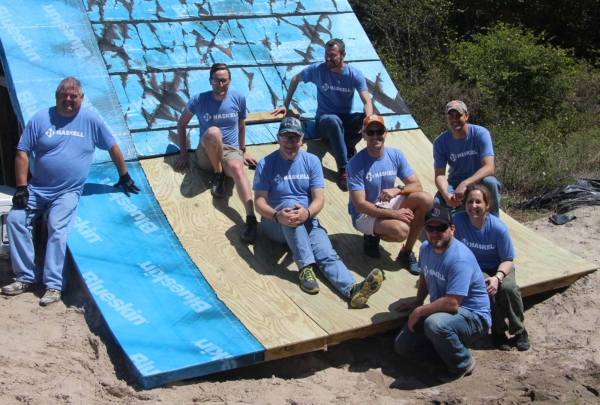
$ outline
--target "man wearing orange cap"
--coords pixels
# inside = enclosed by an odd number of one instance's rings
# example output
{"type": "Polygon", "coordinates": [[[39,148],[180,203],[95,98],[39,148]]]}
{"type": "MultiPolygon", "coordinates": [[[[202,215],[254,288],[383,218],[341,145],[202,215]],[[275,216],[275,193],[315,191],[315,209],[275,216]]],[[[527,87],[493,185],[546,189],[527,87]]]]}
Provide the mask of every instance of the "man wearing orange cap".
{"type": "Polygon", "coordinates": [[[348,188],[350,193],[349,210],[355,228],[364,234],[364,253],[377,259],[380,255],[379,248],[380,239],[390,242],[406,242],[396,259],[406,267],[411,274],[419,275],[418,263],[412,250],[422,228],[425,214],[433,205],[432,197],[424,191],[417,176],[400,150],[384,146],[387,131],[383,117],[376,115],[371,115],[364,118],[362,136],[366,143],[366,148],[356,154],[347,166],[348,188]],[[395,187],[396,178],[400,179],[404,185],[395,187]]]}

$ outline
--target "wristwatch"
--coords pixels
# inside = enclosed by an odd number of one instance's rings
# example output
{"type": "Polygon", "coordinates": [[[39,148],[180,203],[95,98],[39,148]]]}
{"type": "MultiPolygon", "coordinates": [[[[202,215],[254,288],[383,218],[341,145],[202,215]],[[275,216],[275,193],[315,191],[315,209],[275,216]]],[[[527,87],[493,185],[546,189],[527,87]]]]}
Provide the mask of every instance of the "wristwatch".
{"type": "Polygon", "coordinates": [[[277,223],[278,223],[277,214],[278,216],[279,211],[275,211],[272,217],[272,220],[277,223]]]}
{"type": "Polygon", "coordinates": [[[501,278],[497,275],[494,276],[499,280],[499,284],[502,284],[503,278],[501,278]]]}
{"type": "Polygon", "coordinates": [[[401,195],[401,196],[405,194],[405,190],[404,186],[400,185],[397,186],[397,187],[400,191],[399,195],[401,195]]]}

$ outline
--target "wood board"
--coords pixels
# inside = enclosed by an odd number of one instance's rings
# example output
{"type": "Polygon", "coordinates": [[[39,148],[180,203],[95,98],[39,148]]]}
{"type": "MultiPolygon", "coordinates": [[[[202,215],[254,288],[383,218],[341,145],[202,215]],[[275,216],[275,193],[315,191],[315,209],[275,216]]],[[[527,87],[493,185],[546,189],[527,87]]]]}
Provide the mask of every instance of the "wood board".
{"type": "MultiPolygon", "coordinates": [[[[303,293],[298,286],[297,269],[287,248],[270,241],[259,231],[256,245],[246,245],[239,240],[245,215],[230,178],[227,183],[227,196],[223,199],[213,199],[208,189],[211,176],[192,166],[183,174],[174,172],[171,166],[178,156],[169,156],[140,161],[157,199],[184,247],[218,295],[266,349],[265,358],[267,360],[319,349],[349,339],[366,336],[400,326],[404,316],[393,311],[399,299],[415,296],[417,279],[394,262],[401,245],[381,241],[382,253],[380,260],[369,258],[362,253],[362,235],[353,228],[347,209],[348,195],[337,188],[335,163],[327,141],[309,139],[301,148],[321,158],[326,179],[325,206],[319,217],[323,226],[327,229],[335,249],[357,280],[361,280],[375,267],[383,268],[386,277],[381,290],[369,300],[369,307],[358,310],[350,309],[347,302],[319,273],[320,293],[314,296],[303,293]]],[[[502,213],[501,217],[510,229],[517,253],[517,280],[525,295],[531,294],[567,285],[597,268],[596,264],[586,261],[559,248],[502,213]]],[[[419,176],[426,191],[434,194],[432,144],[420,130],[390,132],[385,145],[401,149],[419,176]]],[[[277,144],[250,146],[248,150],[257,160],[276,150],[277,144]]],[[[245,170],[251,183],[255,172],[245,170]]],[[[357,148],[365,147],[362,141],[357,148]]]]}

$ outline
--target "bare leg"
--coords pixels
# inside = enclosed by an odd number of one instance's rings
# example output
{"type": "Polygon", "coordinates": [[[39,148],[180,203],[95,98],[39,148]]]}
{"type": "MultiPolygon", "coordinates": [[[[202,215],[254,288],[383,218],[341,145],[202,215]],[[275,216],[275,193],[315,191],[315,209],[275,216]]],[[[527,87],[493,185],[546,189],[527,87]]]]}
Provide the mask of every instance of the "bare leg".
{"type": "Polygon", "coordinates": [[[205,150],[208,157],[213,167],[215,173],[219,173],[223,172],[222,160],[223,158],[223,150],[222,135],[220,129],[217,127],[209,127],[203,135],[201,139],[202,146],[205,150]]]}
{"type": "Polygon", "coordinates": [[[243,202],[247,215],[255,215],[254,210],[254,206],[252,196],[251,187],[247,177],[243,169],[244,163],[239,160],[231,160],[225,164],[225,172],[229,177],[233,178],[239,198],[243,202]]]}
{"type": "Polygon", "coordinates": [[[410,230],[406,239],[405,248],[408,252],[412,250],[419,236],[422,231],[425,215],[429,209],[433,206],[433,199],[431,195],[425,192],[418,192],[411,194],[404,199],[401,204],[401,208],[407,208],[412,210],[414,217],[410,225],[410,230]]]}

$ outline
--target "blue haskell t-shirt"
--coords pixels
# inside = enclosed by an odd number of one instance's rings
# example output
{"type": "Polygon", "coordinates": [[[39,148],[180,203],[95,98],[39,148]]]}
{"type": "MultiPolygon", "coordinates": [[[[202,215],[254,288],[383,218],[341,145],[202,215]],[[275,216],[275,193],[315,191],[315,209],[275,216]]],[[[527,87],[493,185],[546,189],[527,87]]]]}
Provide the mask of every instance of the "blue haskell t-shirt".
{"type": "MultiPolygon", "coordinates": [[[[368,154],[366,149],[361,150],[350,160],[346,168],[348,190],[352,191],[359,190],[365,190],[366,201],[375,203],[383,190],[393,188],[397,177],[403,181],[414,173],[414,172],[403,153],[399,149],[384,147],[384,156],[380,158],[373,158],[368,154]]],[[[361,214],[357,212],[351,198],[348,205],[348,212],[352,217],[353,225],[361,214]]]]}
{"type": "Polygon", "coordinates": [[[216,101],[211,91],[197,94],[192,97],[188,103],[186,108],[191,112],[196,115],[200,126],[200,135],[202,136],[209,127],[215,126],[219,128],[223,136],[223,143],[229,145],[239,148],[239,120],[247,118],[246,105],[246,100],[244,94],[238,91],[228,90],[224,101],[216,101]]]}
{"type": "Polygon", "coordinates": [[[312,201],[312,197],[311,190],[315,188],[324,188],[324,179],[322,166],[319,160],[315,155],[299,150],[298,155],[294,161],[285,160],[277,150],[259,161],[256,168],[254,179],[253,190],[268,191],[267,203],[274,208],[281,204],[285,199],[294,199],[306,209],[312,201]]]}
{"type": "Polygon", "coordinates": [[[455,238],[459,240],[469,248],[474,254],[481,269],[491,270],[492,269],[497,269],[501,262],[514,259],[516,255],[508,229],[504,223],[498,218],[492,215],[487,215],[485,225],[479,230],[475,229],[470,222],[467,212],[463,211],[458,213],[454,214],[453,218],[455,226],[455,238]]]}
{"type": "Polygon", "coordinates": [[[461,140],[454,139],[449,129],[436,138],[433,145],[434,155],[434,168],[438,169],[445,168],[447,164],[449,168],[447,179],[450,186],[456,187],[463,181],[472,175],[482,167],[481,159],[488,156],[494,156],[494,152],[490,133],[486,128],[472,124],[468,124],[468,131],[467,136],[461,140]]]}
{"type": "Polygon", "coordinates": [[[357,69],[345,62],[344,69],[341,73],[333,73],[327,66],[326,62],[321,62],[310,65],[300,72],[302,79],[304,83],[310,82],[315,84],[317,88],[317,107],[316,117],[326,114],[343,114],[352,112],[353,100],[355,89],[359,93],[368,89],[364,75],[357,69]]]}
{"type": "Polygon", "coordinates": [[[115,139],[101,118],[95,113],[83,107],[79,111],[74,117],[64,117],[57,112],[55,107],[39,111],[33,116],[27,125],[16,149],[29,153],[33,153],[33,171],[31,180],[28,185],[30,190],[44,199],[53,200],[64,193],[73,191],[81,192],[90,168],[96,147],[105,150],[109,149],[116,143],[115,139]]]}
{"type": "Polygon", "coordinates": [[[463,244],[455,238],[445,252],[441,254],[436,254],[432,246],[426,241],[421,245],[419,257],[419,266],[427,284],[431,303],[449,294],[464,297],[461,304],[462,307],[479,315],[489,328],[491,324],[491,311],[489,298],[482,273],[472,252],[463,244]]]}

